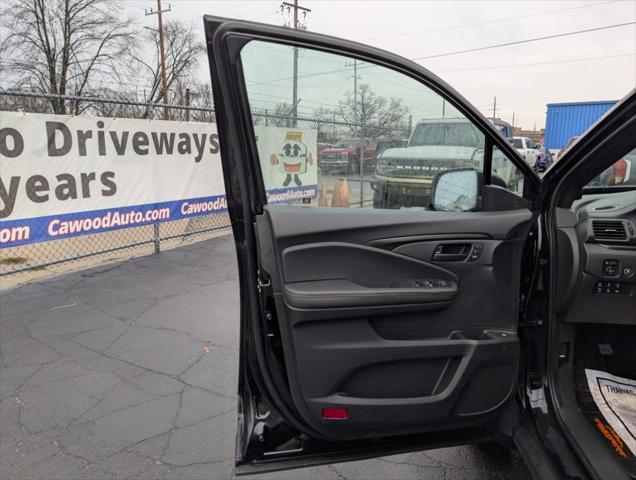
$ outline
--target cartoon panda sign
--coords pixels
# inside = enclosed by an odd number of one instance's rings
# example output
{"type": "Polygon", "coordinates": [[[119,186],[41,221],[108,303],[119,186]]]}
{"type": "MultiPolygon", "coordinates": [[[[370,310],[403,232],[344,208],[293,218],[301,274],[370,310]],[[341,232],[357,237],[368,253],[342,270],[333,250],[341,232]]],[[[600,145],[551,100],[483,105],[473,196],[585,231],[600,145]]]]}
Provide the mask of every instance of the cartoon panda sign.
{"type": "Polygon", "coordinates": [[[282,185],[284,187],[289,186],[293,178],[295,185],[301,187],[303,183],[300,177],[308,172],[308,165],[313,166],[314,161],[312,153],[302,141],[303,132],[299,131],[288,131],[284,141],[278,146],[278,153],[272,153],[270,156],[270,163],[274,166],[278,166],[280,172],[286,175],[282,185]]]}
{"type": "Polygon", "coordinates": [[[317,131],[309,129],[292,129],[281,127],[256,126],[257,143],[264,183],[267,191],[275,191],[288,190],[294,192],[293,198],[315,197],[317,189],[317,158],[316,154],[317,140],[317,131]]]}

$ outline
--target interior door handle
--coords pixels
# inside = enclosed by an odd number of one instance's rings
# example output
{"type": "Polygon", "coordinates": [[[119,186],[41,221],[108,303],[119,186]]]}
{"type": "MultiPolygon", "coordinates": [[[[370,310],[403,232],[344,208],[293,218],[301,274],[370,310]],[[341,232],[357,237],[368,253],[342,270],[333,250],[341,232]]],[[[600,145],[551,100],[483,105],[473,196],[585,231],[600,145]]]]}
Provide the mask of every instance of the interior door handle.
{"type": "Polygon", "coordinates": [[[462,261],[468,258],[472,247],[471,244],[443,244],[435,247],[435,249],[432,258],[433,261],[462,261]]]}
{"type": "Polygon", "coordinates": [[[462,261],[466,259],[468,255],[466,254],[451,254],[437,253],[433,255],[432,259],[435,261],[462,261]]]}

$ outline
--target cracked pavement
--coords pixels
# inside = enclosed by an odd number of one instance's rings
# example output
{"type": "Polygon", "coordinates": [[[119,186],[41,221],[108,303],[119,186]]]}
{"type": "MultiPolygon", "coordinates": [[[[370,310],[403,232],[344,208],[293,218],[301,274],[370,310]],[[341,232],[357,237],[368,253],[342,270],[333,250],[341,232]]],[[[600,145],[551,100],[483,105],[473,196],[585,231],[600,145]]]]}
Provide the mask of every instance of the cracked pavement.
{"type": "MultiPolygon", "coordinates": [[[[226,236],[139,258],[60,276],[0,293],[0,479],[233,479],[236,395],[238,360],[238,276],[232,237],[226,236]]],[[[518,454],[495,447],[466,446],[255,476],[254,479],[522,479],[530,477],[518,454]]]]}

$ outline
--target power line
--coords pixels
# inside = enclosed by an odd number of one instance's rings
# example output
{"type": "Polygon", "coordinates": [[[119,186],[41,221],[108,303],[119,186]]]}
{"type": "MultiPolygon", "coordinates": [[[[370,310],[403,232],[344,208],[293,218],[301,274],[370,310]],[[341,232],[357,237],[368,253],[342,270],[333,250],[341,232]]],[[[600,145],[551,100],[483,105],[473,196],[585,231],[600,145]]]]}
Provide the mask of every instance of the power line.
{"type": "MultiPolygon", "coordinates": [[[[278,11],[278,9],[273,9],[273,2],[268,2],[268,4],[262,5],[258,8],[249,11],[248,15],[243,15],[243,13],[236,13],[231,11],[220,9],[214,5],[215,13],[219,13],[228,17],[232,17],[236,18],[243,17],[248,18],[252,21],[266,17],[269,18],[273,17],[278,11]]],[[[201,17],[204,12],[195,12],[177,4],[173,4],[173,7],[198,18],[201,17]]],[[[239,9],[244,9],[245,5],[239,5],[239,9]]],[[[186,0],[190,2],[195,0],[186,0]]],[[[217,0],[210,0],[213,1],[217,0]]]]}
{"type": "MultiPolygon", "coordinates": [[[[227,7],[222,9],[218,7],[218,0],[186,0],[190,3],[215,3],[214,9],[218,12],[225,15],[230,16],[230,17],[236,15],[236,10],[244,10],[246,5],[244,4],[236,4],[230,7],[227,7]]],[[[172,0],[176,3],[182,3],[178,0],[172,0]]],[[[182,7],[181,8],[182,10],[186,10],[182,7]]],[[[194,14],[199,16],[201,14],[194,14]]]]}
{"type": "MultiPolygon", "coordinates": [[[[254,96],[252,95],[267,97],[272,98],[276,98],[285,100],[289,100],[289,98],[284,96],[268,94],[260,92],[248,91],[248,96],[254,96]]],[[[311,100],[302,99],[302,103],[307,103],[314,104],[326,107],[338,108],[339,106],[337,105],[311,100]]]]}
{"type": "MultiPolygon", "coordinates": [[[[549,62],[517,63],[502,65],[490,65],[482,67],[454,68],[443,70],[438,70],[439,73],[452,72],[467,72],[481,70],[494,70],[502,68],[511,68],[558,64],[563,64],[628,57],[635,56],[636,52],[632,52],[616,55],[608,55],[596,57],[586,57],[569,59],[557,60],[549,62]]],[[[153,84],[141,84],[129,82],[110,80],[99,80],[100,84],[106,83],[112,85],[124,85],[140,89],[151,88],[153,84]]],[[[324,84],[317,84],[303,87],[304,89],[309,88],[320,88],[324,86],[342,84],[341,80],[324,84]]],[[[288,98],[280,95],[275,95],[252,91],[248,94],[284,99],[288,98]]],[[[303,103],[311,103],[328,107],[338,107],[336,105],[304,99],[303,103]]],[[[187,84],[199,87],[209,87],[209,84],[196,82],[192,81],[187,84]]],[[[151,79],[143,75],[137,75],[131,74],[130,77],[143,79],[147,81],[151,79]]],[[[248,87],[255,86],[251,83],[248,87]]],[[[341,69],[347,71],[351,69],[341,69]]],[[[398,85],[405,87],[407,85],[398,85]]]]}
{"type": "Polygon", "coordinates": [[[615,0],[608,1],[591,4],[586,4],[573,7],[544,11],[532,14],[489,20],[481,22],[433,29],[415,32],[394,34],[376,37],[367,37],[362,40],[375,40],[408,36],[430,33],[454,30],[494,23],[498,23],[506,21],[528,18],[578,9],[591,7],[615,2],[615,0]]]}
{"type": "MultiPolygon", "coordinates": [[[[321,72],[306,74],[302,74],[297,76],[297,78],[313,77],[317,76],[328,75],[334,73],[344,72],[348,72],[352,69],[348,67],[344,68],[321,72]]],[[[291,80],[295,77],[292,76],[290,77],[285,77],[268,81],[250,83],[246,86],[249,87],[259,85],[275,83],[282,81],[286,81],[291,80]]]]}
{"type": "MultiPolygon", "coordinates": [[[[568,32],[546,36],[512,42],[509,42],[471,49],[449,52],[428,56],[410,58],[415,61],[452,55],[502,47],[531,42],[591,32],[635,24],[635,21],[625,23],[587,29],[572,32],[568,32]]],[[[342,68],[329,71],[303,75],[298,75],[297,78],[312,76],[317,76],[349,71],[351,68],[342,68]]],[[[249,86],[264,85],[293,79],[293,77],[284,77],[278,79],[267,81],[251,83],[249,86]]],[[[374,67],[377,65],[367,65],[359,67],[360,69],[374,67]]]]}
{"type": "MultiPolygon", "coordinates": [[[[522,64],[513,64],[495,65],[480,67],[459,68],[455,69],[438,70],[439,73],[447,72],[462,71],[487,70],[505,68],[513,68],[531,66],[536,66],[554,64],[562,64],[600,60],[632,56],[636,55],[636,52],[630,52],[632,53],[605,56],[589,57],[585,57],[573,59],[564,59],[553,61],[528,63],[522,64]]],[[[350,71],[351,68],[340,69],[304,75],[298,77],[310,77],[350,71]]],[[[268,81],[251,83],[247,87],[275,83],[291,79],[291,77],[286,77],[268,81]]],[[[321,84],[315,84],[310,87],[315,88],[322,86],[321,84]]],[[[361,66],[360,68],[369,68],[369,66],[361,66]]]]}
{"type": "MultiPolygon", "coordinates": [[[[441,73],[459,71],[481,71],[494,70],[504,68],[509,69],[509,68],[557,64],[565,64],[593,60],[602,60],[623,57],[635,56],[636,52],[606,56],[592,57],[544,62],[538,62],[522,64],[494,65],[482,67],[475,67],[463,68],[440,70],[436,70],[437,73],[441,73]]],[[[377,74],[372,73],[368,73],[365,75],[383,79],[381,80],[400,87],[415,91],[420,91],[420,86],[416,87],[404,83],[399,81],[395,78],[387,78],[377,74]]],[[[312,86],[313,88],[320,86],[317,84],[312,86]]],[[[338,83],[343,83],[341,79],[338,83]]],[[[409,82],[413,84],[414,80],[409,82]]]]}
{"type": "Polygon", "coordinates": [[[478,51],[509,46],[533,42],[549,39],[557,38],[590,32],[622,27],[636,24],[636,21],[604,26],[570,32],[563,33],[510,42],[463,50],[447,52],[433,55],[411,58],[414,61],[448,56],[465,53],[478,51]]]}
{"type": "Polygon", "coordinates": [[[439,70],[440,73],[445,72],[468,71],[487,70],[491,70],[505,68],[510,68],[556,64],[565,64],[572,63],[595,60],[600,60],[631,56],[635,56],[636,52],[632,52],[630,53],[605,56],[591,57],[587,57],[575,59],[551,61],[547,62],[540,62],[520,64],[495,65],[491,66],[462,68],[439,70]]]}

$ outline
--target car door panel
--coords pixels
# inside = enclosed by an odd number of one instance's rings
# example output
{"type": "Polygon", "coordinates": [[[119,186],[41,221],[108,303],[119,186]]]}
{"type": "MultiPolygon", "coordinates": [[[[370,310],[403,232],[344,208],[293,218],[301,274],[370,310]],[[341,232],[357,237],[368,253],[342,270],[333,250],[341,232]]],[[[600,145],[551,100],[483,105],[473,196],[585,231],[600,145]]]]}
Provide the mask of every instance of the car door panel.
{"type": "Polygon", "coordinates": [[[525,235],[533,217],[531,211],[481,212],[479,222],[470,214],[462,218],[441,212],[401,212],[398,217],[364,209],[312,209],[311,222],[301,215],[310,210],[268,205],[256,219],[262,266],[271,280],[286,361],[287,376],[294,403],[305,421],[329,439],[355,439],[436,430],[443,424],[446,428],[481,424],[508,398],[514,387],[519,347],[516,329],[518,279],[510,276],[509,264],[520,261],[525,235]],[[483,246],[479,260],[433,261],[435,250],[440,245],[471,245],[477,243],[483,246]],[[347,408],[348,418],[336,420],[324,419],[323,409],[347,408]]]}
{"type": "MultiPolygon", "coordinates": [[[[206,31],[227,196],[237,247],[241,289],[241,345],[237,458],[240,473],[379,455],[423,445],[440,446],[482,438],[515,389],[520,349],[517,331],[521,260],[526,239],[536,217],[526,204],[496,211],[442,212],[419,210],[332,208],[268,205],[239,51],[252,40],[347,55],[390,68],[420,82],[454,108],[485,135],[484,169],[491,169],[493,144],[525,175],[529,201],[536,194],[538,182],[520,156],[494,130],[487,120],[444,82],[419,66],[373,48],[306,32],[206,17],[206,31]]],[[[490,184],[491,172],[484,170],[483,180],[490,184]]]]}

